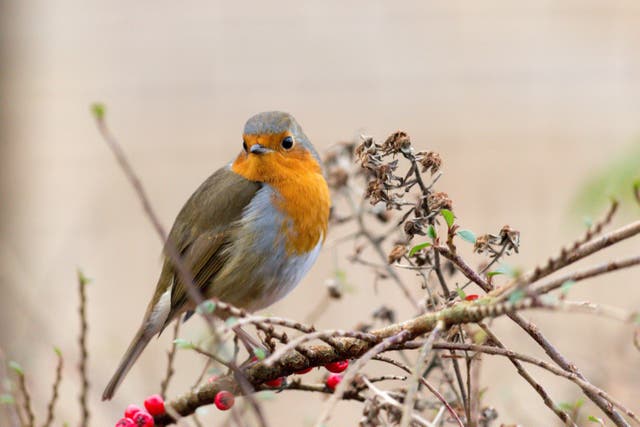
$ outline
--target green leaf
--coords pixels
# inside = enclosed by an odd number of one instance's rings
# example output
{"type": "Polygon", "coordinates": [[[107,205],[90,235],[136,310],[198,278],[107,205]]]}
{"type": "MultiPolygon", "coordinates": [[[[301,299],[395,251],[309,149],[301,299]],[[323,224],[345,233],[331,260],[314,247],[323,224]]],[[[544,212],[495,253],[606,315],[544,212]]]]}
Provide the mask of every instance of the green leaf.
{"type": "Polygon", "coordinates": [[[421,250],[432,245],[428,242],[424,242],[413,247],[411,249],[409,252],[409,257],[413,256],[414,255],[421,250]]]}
{"type": "Polygon", "coordinates": [[[59,347],[54,347],[53,349],[55,353],[58,357],[62,357],[62,353],[59,347]]]}
{"type": "Polygon", "coordinates": [[[437,235],[436,234],[435,227],[434,229],[433,225],[429,225],[429,226],[427,230],[427,235],[432,239],[436,239],[437,235]]]}
{"type": "Polygon", "coordinates": [[[453,212],[447,209],[442,209],[440,212],[441,214],[444,218],[447,224],[448,228],[451,228],[454,222],[455,217],[454,216],[453,212]]]}
{"type": "Polygon", "coordinates": [[[18,375],[23,376],[24,374],[23,368],[17,362],[13,361],[9,361],[8,365],[10,369],[11,369],[18,374],[18,375]]]}
{"type": "Polygon", "coordinates": [[[560,288],[561,292],[563,295],[567,295],[572,286],[575,285],[576,282],[573,280],[567,280],[562,284],[560,288]]]}
{"type": "Polygon", "coordinates": [[[77,269],[77,274],[78,280],[83,287],[91,282],[91,279],[90,279],[84,275],[84,273],[79,269],[77,269]]]}
{"type": "Polygon", "coordinates": [[[191,349],[195,346],[190,342],[184,339],[178,338],[173,341],[173,343],[177,348],[182,349],[191,349]]]}
{"type": "Polygon", "coordinates": [[[473,244],[475,244],[476,240],[476,236],[475,235],[472,231],[468,230],[461,230],[457,232],[457,235],[463,239],[464,240],[473,244]]]}
{"type": "Polygon", "coordinates": [[[232,327],[233,326],[237,323],[238,323],[238,319],[236,317],[230,316],[232,317],[227,318],[225,322],[225,323],[228,327],[232,327]]]}
{"type": "Polygon", "coordinates": [[[511,293],[508,300],[511,303],[515,303],[521,300],[525,297],[525,291],[521,289],[517,289],[511,293]]]}
{"type": "Polygon", "coordinates": [[[205,313],[211,314],[215,311],[216,305],[214,302],[210,300],[206,300],[199,305],[196,311],[196,312],[200,314],[205,313]]]}
{"type": "Polygon", "coordinates": [[[102,120],[104,118],[106,109],[104,104],[96,102],[97,103],[93,103],[90,107],[91,113],[93,114],[94,118],[98,120],[102,120]]]}
{"type": "Polygon", "coordinates": [[[466,298],[466,294],[463,289],[459,288],[456,288],[456,291],[459,297],[464,300],[466,298]]]}
{"type": "Polygon", "coordinates": [[[1,394],[0,397],[0,404],[14,404],[15,402],[15,401],[14,397],[10,394],[1,394]]]}
{"type": "Polygon", "coordinates": [[[254,347],[253,352],[255,356],[259,360],[264,360],[266,357],[266,353],[264,349],[260,348],[255,348],[254,347]]]}
{"type": "Polygon", "coordinates": [[[569,412],[574,410],[574,405],[570,403],[566,402],[562,402],[557,405],[559,409],[569,412]]]}
{"type": "Polygon", "coordinates": [[[498,275],[506,275],[510,277],[515,277],[517,274],[516,270],[509,265],[507,264],[500,264],[496,269],[487,273],[487,277],[492,277],[498,275]]]}
{"type": "Polygon", "coordinates": [[[597,423],[601,425],[604,425],[603,420],[592,415],[589,415],[588,418],[589,421],[597,423]]]}

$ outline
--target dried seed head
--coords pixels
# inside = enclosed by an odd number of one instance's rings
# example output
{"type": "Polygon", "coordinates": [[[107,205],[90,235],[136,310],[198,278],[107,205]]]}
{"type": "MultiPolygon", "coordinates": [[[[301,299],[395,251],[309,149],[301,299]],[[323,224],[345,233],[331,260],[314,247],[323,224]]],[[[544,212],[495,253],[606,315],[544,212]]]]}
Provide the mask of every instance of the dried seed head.
{"type": "Polygon", "coordinates": [[[404,223],[404,230],[405,232],[408,236],[412,237],[417,234],[422,235],[424,235],[423,229],[422,225],[420,221],[415,219],[413,220],[409,220],[404,223]]]}
{"type": "Polygon", "coordinates": [[[410,138],[405,132],[401,131],[397,131],[390,135],[387,139],[383,144],[382,147],[385,153],[396,153],[410,148],[411,144],[410,138]]]}
{"type": "Polygon", "coordinates": [[[399,244],[394,246],[388,255],[388,263],[391,264],[400,260],[407,252],[406,246],[402,245],[399,244]]]}
{"type": "Polygon", "coordinates": [[[510,252],[512,250],[516,253],[518,253],[520,241],[520,232],[511,228],[509,225],[504,225],[500,231],[499,236],[501,240],[500,244],[505,246],[507,252],[510,252]]]}
{"type": "Polygon", "coordinates": [[[418,153],[419,161],[422,167],[422,172],[430,171],[431,175],[435,174],[440,168],[442,164],[442,160],[440,155],[433,151],[429,151],[424,153],[418,153]]]}
{"type": "Polygon", "coordinates": [[[327,286],[328,293],[331,298],[336,299],[340,299],[342,296],[342,290],[339,281],[333,278],[332,278],[325,281],[325,285],[327,286]]]}
{"type": "Polygon", "coordinates": [[[429,206],[432,211],[438,211],[444,209],[452,210],[452,201],[449,197],[447,193],[443,192],[437,192],[430,194],[427,200],[429,206]]]}

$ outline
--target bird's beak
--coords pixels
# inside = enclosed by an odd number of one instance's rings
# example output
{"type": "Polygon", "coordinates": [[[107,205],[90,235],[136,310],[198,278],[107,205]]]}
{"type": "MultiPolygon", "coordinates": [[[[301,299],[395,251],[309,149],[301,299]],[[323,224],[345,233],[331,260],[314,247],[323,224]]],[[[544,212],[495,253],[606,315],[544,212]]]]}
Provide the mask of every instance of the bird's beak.
{"type": "Polygon", "coordinates": [[[263,154],[272,151],[272,150],[257,143],[255,144],[254,144],[250,147],[249,152],[253,154],[263,154]]]}

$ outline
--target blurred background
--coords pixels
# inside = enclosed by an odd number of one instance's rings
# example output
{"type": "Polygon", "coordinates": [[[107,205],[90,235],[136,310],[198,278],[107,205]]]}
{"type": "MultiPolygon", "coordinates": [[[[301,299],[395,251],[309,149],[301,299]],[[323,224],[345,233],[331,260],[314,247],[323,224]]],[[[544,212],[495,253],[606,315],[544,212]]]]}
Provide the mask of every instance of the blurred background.
{"type": "MultiPolygon", "coordinates": [[[[592,184],[617,171],[619,162],[637,161],[640,124],[640,3],[631,0],[501,1],[341,1],[305,2],[139,1],[24,0],[0,2],[0,345],[7,358],[19,361],[27,373],[41,421],[56,366],[53,345],[61,348],[67,365],[57,420],[77,423],[77,303],[76,268],[94,280],[88,287],[92,425],[113,425],[126,405],[156,391],[163,374],[170,332],[149,346],[111,403],[98,402],[102,390],[139,323],[159,273],[161,245],[134,194],[96,130],[88,108],[94,100],[106,103],[108,121],[140,176],[163,223],[168,227],[185,200],[206,176],[231,160],[240,148],[243,123],[251,114],[273,108],[293,112],[319,150],[366,132],[381,141],[398,128],[408,132],[418,149],[432,149],[442,154],[445,174],[438,187],[449,194],[462,224],[478,233],[495,232],[506,223],[522,232],[522,254],[507,260],[514,265],[531,268],[584,230],[583,217],[605,209],[610,189],[592,184]],[[586,192],[591,203],[577,203],[586,192]]],[[[527,314],[592,381],[637,410],[640,355],[631,343],[632,328],[606,319],[533,312],[527,314]]],[[[501,422],[551,426],[556,420],[506,360],[487,358],[482,378],[491,380],[484,399],[498,410],[501,422]]],[[[402,301],[401,293],[390,283],[374,291],[370,278],[343,264],[353,291],[329,307],[316,326],[350,328],[384,301],[402,301]]],[[[638,270],[586,282],[572,288],[572,297],[637,309],[640,299],[638,270]]],[[[289,297],[267,312],[301,320],[324,291],[324,284],[335,264],[326,250],[311,273],[289,297]]],[[[306,425],[316,418],[322,398],[290,391],[264,403],[268,415],[288,425],[306,425]]],[[[179,374],[168,394],[173,397],[190,386],[201,366],[196,356],[179,353],[179,374]]],[[[497,332],[515,349],[544,357],[509,321],[494,321],[497,332]]],[[[557,402],[573,402],[581,396],[577,387],[534,370],[557,402]]],[[[330,425],[353,425],[359,417],[357,406],[344,402],[330,425]]],[[[637,239],[596,258],[604,260],[638,251],[637,239]]],[[[186,338],[199,336],[201,325],[195,320],[182,329],[186,338]]],[[[627,204],[616,224],[638,215],[638,207],[627,204]]],[[[347,230],[331,233],[330,242],[347,230]]],[[[208,419],[222,419],[211,410],[208,419]]]]}

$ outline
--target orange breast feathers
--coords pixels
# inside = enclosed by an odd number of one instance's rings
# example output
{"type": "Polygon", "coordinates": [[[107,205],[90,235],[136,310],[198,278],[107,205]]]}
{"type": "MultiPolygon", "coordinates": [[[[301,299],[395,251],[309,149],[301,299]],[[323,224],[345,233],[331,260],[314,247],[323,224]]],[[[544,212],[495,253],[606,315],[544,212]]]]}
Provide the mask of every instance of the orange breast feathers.
{"type": "Polygon", "coordinates": [[[232,170],[249,180],[266,183],[276,190],[279,195],[274,196],[273,203],[289,220],[283,222],[282,231],[286,238],[287,252],[291,254],[304,254],[314,249],[321,239],[325,238],[327,231],[330,206],[329,190],[320,166],[312,154],[301,143],[288,150],[283,149],[280,145],[283,135],[275,134],[273,135],[245,135],[245,143],[249,149],[240,153],[232,165],[232,170]],[[258,143],[263,146],[269,148],[270,152],[259,154],[250,153],[250,147],[258,143]]]}

